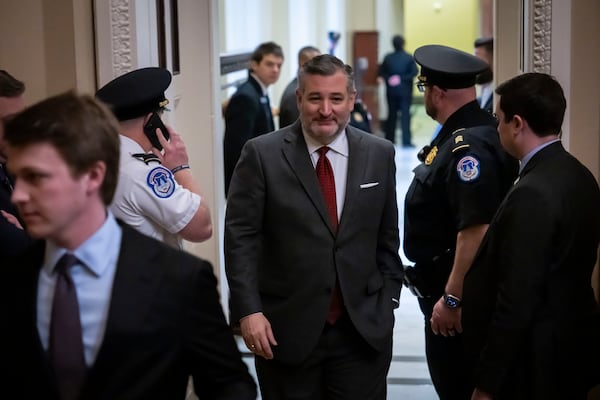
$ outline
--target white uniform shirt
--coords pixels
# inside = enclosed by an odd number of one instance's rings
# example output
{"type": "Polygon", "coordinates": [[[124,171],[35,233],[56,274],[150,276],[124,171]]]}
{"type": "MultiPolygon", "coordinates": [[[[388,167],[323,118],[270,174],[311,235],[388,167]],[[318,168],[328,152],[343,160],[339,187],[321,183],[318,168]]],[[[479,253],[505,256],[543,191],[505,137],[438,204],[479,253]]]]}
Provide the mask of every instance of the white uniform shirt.
{"type": "Polygon", "coordinates": [[[177,233],[189,223],[200,205],[201,200],[200,196],[184,188],[176,182],[170,170],[153,161],[146,163],[132,156],[137,153],[144,153],[142,147],[135,141],[125,136],[120,135],[121,147],[119,180],[114,198],[110,208],[115,216],[142,233],[159,240],[176,248],[182,248],[182,242],[177,233]]]}

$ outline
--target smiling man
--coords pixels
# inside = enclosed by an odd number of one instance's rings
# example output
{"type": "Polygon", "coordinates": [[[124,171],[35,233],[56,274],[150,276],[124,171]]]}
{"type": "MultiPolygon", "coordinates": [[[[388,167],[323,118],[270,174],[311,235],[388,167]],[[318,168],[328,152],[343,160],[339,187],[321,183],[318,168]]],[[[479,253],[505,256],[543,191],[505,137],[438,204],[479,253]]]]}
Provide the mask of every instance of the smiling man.
{"type": "Polygon", "coordinates": [[[398,304],[403,271],[398,253],[399,241],[394,154],[394,146],[388,141],[368,134],[348,125],[356,94],[352,69],[334,56],[320,54],[300,68],[297,96],[300,118],[291,126],[246,142],[232,179],[227,204],[225,242],[226,271],[231,292],[232,319],[240,322],[242,335],[247,346],[256,356],[256,366],[263,399],[386,399],[386,378],[391,358],[393,311],[398,304]]]}

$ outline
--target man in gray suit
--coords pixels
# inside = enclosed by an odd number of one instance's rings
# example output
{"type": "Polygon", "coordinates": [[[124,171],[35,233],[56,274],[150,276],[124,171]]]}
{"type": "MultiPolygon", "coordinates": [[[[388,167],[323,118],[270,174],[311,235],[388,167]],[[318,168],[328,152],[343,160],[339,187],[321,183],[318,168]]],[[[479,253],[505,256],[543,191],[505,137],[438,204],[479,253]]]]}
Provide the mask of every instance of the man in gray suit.
{"type": "Polygon", "coordinates": [[[386,399],[386,377],[391,359],[393,311],[398,304],[403,272],[398,252],[399,240],[394,157],[394,147],[390,142],[347,126],[356,95],[352,69],[334,56],[325,54],[315,57],[300,69],[297,96],[301,116],[293,125],[247,142],[233,176],[229,192],[225,228],[225,248],[226,270],[231,293],[232,319],[239,322],[246,346],[255,354],[258,377],[264,399],[386,399]]]}

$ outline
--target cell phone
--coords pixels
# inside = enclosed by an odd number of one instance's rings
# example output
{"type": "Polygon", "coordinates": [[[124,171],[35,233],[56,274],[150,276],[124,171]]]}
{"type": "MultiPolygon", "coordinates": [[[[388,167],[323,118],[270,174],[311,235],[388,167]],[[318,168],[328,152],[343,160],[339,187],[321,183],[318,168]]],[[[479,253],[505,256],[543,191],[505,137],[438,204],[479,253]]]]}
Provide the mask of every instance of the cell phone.
{"type": "Polygon", "coordinates": [[[159,150],[162,150],[162,146],[159,141],[156,132],[156,128],[160,129],[165,139],[169,140],[170,136],[168,131],[166,127],[157,113],[153,112],[149,120],[145,124],[143,128],[145,134],[148,138],[153,146],[159,150]]]}

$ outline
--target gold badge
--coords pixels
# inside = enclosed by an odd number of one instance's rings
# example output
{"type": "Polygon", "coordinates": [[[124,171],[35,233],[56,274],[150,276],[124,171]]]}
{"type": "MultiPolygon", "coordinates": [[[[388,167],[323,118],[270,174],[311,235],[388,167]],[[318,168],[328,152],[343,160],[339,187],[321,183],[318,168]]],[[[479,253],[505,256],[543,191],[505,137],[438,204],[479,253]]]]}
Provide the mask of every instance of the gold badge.
{"type": "Polygon", "coordinates": [[[364,119],[363,119],[362,115],[358,112],[354,112],[353,115],[355,121],[361,123],[359,122],[363,122],[364,119]]]}
{"type": "Polygon", "coordinates": [[[434,146],[429,152],[426,157],[425,162],[426,165],[430,165],[433,161],[437,154],[438,150],[437,146],[434,146]]]}

